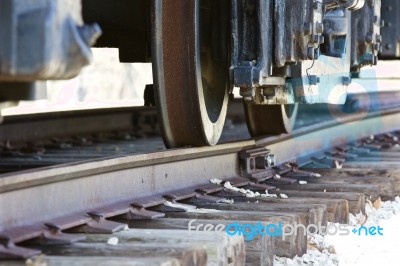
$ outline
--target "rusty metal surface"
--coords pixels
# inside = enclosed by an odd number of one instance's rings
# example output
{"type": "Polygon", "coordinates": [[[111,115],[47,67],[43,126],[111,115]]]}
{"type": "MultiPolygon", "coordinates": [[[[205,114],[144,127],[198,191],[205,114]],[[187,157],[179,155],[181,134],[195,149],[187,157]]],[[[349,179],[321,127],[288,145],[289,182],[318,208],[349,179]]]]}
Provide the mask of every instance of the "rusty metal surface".
{"type": "MultiPolygon", "coordinates": [[[[0,232],[0,259],[14,257],[19,259],[29,257],[38,253],[37,249],[49,255],[58,250],[62,260],[70,259],[61,251],[72,247],[59,244],[69,244],[80,239],[82,235],[75,235],[70,233],[84,233],[90,242],[99,237],[100,242],[109,239],[111,234],[126,228],[125,222],[132,228],[149,227],[187,230],[188,219],[170,219],[169,217],[193,218],[193,212],[186,212],[185,208],[193,209],[202,208],[196,214],[204,214],[212,220],[248,219],[249,215],[259,215],[259,211],[267,211],[268,218],[279,219],[301,213],[306,219],[300,221],[303,225],[320,223],[325,226],[327,222],[348,223],[350,214],[365,213],[365,203],[366,197],[379,204],[380,200],[393,199],[398,193],[397,182],[399,178],[395,173],[391,178],[390,170],[380,170],[356,168],[353,164],[369,159],[374,162],[381,162],[380,154],[384,155],[383,162],[387,163],[398,157],[400,131],[361,138],[344,146],[332,147],[331,151],[298,159],[299,163],[289,162],[270,169],[276,173],[274,178],[262,183],[253,183],[242,177],[236,177],[218,180],[219,183],[189,187],[151,196],[119,202],[92,210],[87,209],[84,215],[78,213],[51,219],[50,221],[44,222],[45,228],[35,227],[24,227],[14,228],[0,232]],[[325,164],[333,162],[341,164],[345,163],[346,169],[327,169],[325,164]],[[36,249],[26,249],[26,243],[18,243],[23,240],[37,237],[29,242],[34,244],[27,247],[36,249]],[[268,194],[263,194],[267,189],[276,194],[269,194],[272,198],[267,199],[268,194]],[[228,212],[235,216],[215,215],[228,212]],[[119,222],[105,220],[104,218],[114,219],[119,222]],[[157,219],[166,215],[169,219],[157,219]],[[308,180],[302,185],[299,180],[308,180]],[[329,191],[320,192],[324,188],[329,191]],[[202,190],[205,194],[197,194],[202,190]],[[94,238],[89,234],[97,234],[94,238]],[[336,207],[329,210],[328,206],[336,207]],[[346,160],[339,158],[343,156],[346,160]],[[166,201],[171,200],[172,204],[166,201]]],[[[270,243],[262,247],[261,253],[266,249],[272,249],[271,257],[276,253],[275,246],[270,243]]],[[[245,152],[255,155],[262,155],[266,149],[252,149],[245,152]]],[[[86,250],[77,248],[73,254],[86,250]]],[[[135,231],[135,235],[150,233],[135,231]]],[[[125,238],[118,233],[113,236],[122,236],[121,246],[125,238]]],[[[128,235],[131,239],[134,235],[129,231],[128,235]]],[[[294,254],[284,255],[292,258],[294,254]]],[[[306,252],[306,246],[300,255],[306,252]]],[[[273,265],[271,262],[261,265],[273,265]]],[[[257,254],[251,253],[252,258],[257,254]]],[[[75,260],[83,258],[74,257],[75,260]]],[[[78,244],[73,246],[82,247],[78,244]]],[[[170,236],[165,236],[170,240],[170,236]]]]}
{"type": "Polygon", "coordinates": [[[246,101],[244,105],[248,128],[251,136],[255,137],[259,137],[269,135],[275,135],[280,134],[291,133],[294,128],[298,110],[298,104],[292,105],[258,105],[251,102],[246,101]]]}
{"type": "MultiPolygon", "coordinates": [[[[124,108],[69,111],[50,113],[41,113],[26,115],[7,116],[5,121],[0,127],[0,173],[7,173],[29,169],[103,158],[117,157],[166,150],[159,132],[157,114],[155,108],[141,107],[124,107],[124,108]]],[[[250,139],[246,126],[243,122],[243,105],[241,100],[231,102],[228,117],[225,124],[221,142],[225,143],[235,141],[250,139]]]]}
{"type": "Polygon", "coordinates": [[[238,152],[251,147],[255,144],[267,146],[276,156],[278,163],[314,151],[326,148],[330,145],[339,145],[347,142],[346,133],[355,138],[366,137],[373,133],[388,132],[398,128],[400,114],[393,111],[377,117],[357,121],[358,117],[349,119],[346,124],[337,125],[332,123],[321,129],[314,127],[301,130],[292,137],[288,136],[251,141],[219,145],[214,147],[192,148],[175,150],[110,159],[100,160],[91,162],[53,167],[36,171],[28,171],[10,175],[3,175],[0,179],[0,230],[12,227],[26,225],[45,220],[50,220],[67,214],[100,207],[114,202],[130,200],[133,196],[142,197],[163,193],[169,190],[175,190],[207,183],[210,177],[226,178],[238,176],[238,152]]]}
{"type": "MultiPolygon", "coordinates": [[[[238,0],[234,2],[232,13],[232,29],[232,81],[234,85],[241,88],[240,93],[246,101],[259,105],[275,105],[301,103],[313,104],[318,103],[343,104],[343,100],[350,82],[350,41],[345,41],[350,38],[350,10],[357,10],[363,5],[364,1],[349,1],[328,9],[329,1],[314,1],[310,0],[298,1],[266,1],[238,0]],[[332,53],[333,48],[339,50],[332,53]]],[[[284,129],[277,133],[285,133],[284,129]]]]}
{"type": "Polygon", "coordinates": [[[382,43],[382,50],[378,57],[382,58],[391,59],[400,57],[400,25],[399,21],[400,17],[400,5],[399,1],[385,0],[381,0],[382,4],[382,8],[381,10],[383,22],[383,26],[381,30],[383,42],[382,43]]]}
{"type": "MultiPolygon", "coordinates": [[[[297,189],[296,179],[308,177],[313,180],[315,173],[301,170],[300,166],[312,168],[340,164],[358,157],[374,159],[374,151],[384,148],[389,148],[399,144],[399,132],[377,136],[371,139],[370,134],[388,133],[399,129],[400,109],[390,109],[379,113],[375,112],[361,119],[358,115],[347,117],[341,124],[334,123],[300,129],[296,131],[292,137],[286,136],[261,140],[227,144],[211,147],[184,149],[95,161],[72,165],[67,165],[34,171],[29,171],[0,177],[0,258],[23,258],[35,255],[38,251],[19,247],[21,241],[30,240],[42,245],[69,244],[81,240],[83,236],[72,233],[112,233],[125,228],[126,224],[107,220],[107,217],[134,223],[140,220],[155,219],[177,213],[184,213],[186,208],[193,208],[192,204],[217,203],[235,198],[235,202],[248,201],[251,195],[276,188],[297,189]],[[243,169],[243,158],[251,167],[264,168],[266,175],[250,180],[241,176],[243,169]],[[210,178],[225,179],[226,185],[209,184],[210,178]],[[275,167],[271,153],[276,154],[279,167],[275,167]],[[259,145],[267,148],[254,148],[255,143],[259,145]],[[295,158],[298,162],[286,164],[295,158]]],[[[361,190],[368,189],[365,193],[373,196],[374,201],[381,192],[390,197],[390,190],[384,191],[380,185],[363,185],[355,183],[345,187],[341,184],[327,182],[328,192],[361,190]]],[[[311,191],[321,189],[319,184],[311,184],[306,187],[311,191]]]]}
{"type": "MultiPolygon", "coordinates": [[[[135,128],[140,131],[140,120],[148,119],[148,117],[157,117],[154,108],[144,107],[123,107],[119,108],[110,108],[74,111],[64,111],[47,113],[27,114],[21,115],[5,116],[3,122],[0,126],[0,142],[4,144],[7,140],[12,144],[16,144],[26,142],[33,142],[37,140],[42,140],[50,138],[55,138],[76,135],[82,135],[100,132],[110,132],[117,131],[124,132],[132,130],[135,128]],[[29,131],[25,130],[29,127],[29,131]]],[[[157,132],[157,128],[155,128],[153,134],[157,132]]]]}
{"type": "MultiPolygon", "coordinates": [[[[133,108],[106,109],[22,115],[6,117],[5,123],[0,126],[0,173],[6,173],[56,165],[105,158],[119,157],[165,150],[157,129],[157,119],[155,109],[151,108],[137,107],[133,108]],[[29,132],[25,129],[29,127],[29,132]]],[[[297,128],[338,119],[346,113],[357,113],[373,112],[398,106],[398,92],[379,94],[373,93],[352,95],[348,100],[346,106],[323,105],[301,106],[296,124],[291,123],[287,125],[291,131],[293,127],[297,128]]],[[[241,100],[231,102],[221,141],[223,143],[250,139],[249,134],[243,121],[243,102],[241,100]]],[[[254,124],[250,131],[255,136],[267,135],[273,128],[270,122],[266,123],[268,117],[274,117],[266,106],[257,106],[262,112],[250,119],[254,124]]]]}
{"type": "Polygon", "coordinates": [[[320,46],[323,42],[322,34],[324,29],[323,22],[323,5],[321,1],[310,1],[306,0],[296,1],[287,0],[285,1],[275,1],[274,13],[275,31],[276,36],[274,41],[275,53],[275,63],[277,67],[283,67],[287,64],[295,63],[301,61],[318,59],[320,46]]]}
{"type": "MultiPolygon", "coordinates": [[[[211,61],[205,61],[210,55],[207,46],[203,47],[199,31],[201,20],[200,1],[178,1],[174,0],[168,1],[154,0],[153,5],[153,68],[157,108],[158,106],[162,128],[162,135],[167,147],[173,147],[189,145],[199,146],[216,144],[222,131],[227,107],[228,97],[227,84],[224,84],[221,68],[211,61]],[[208,79],[209,71],[217,71],[214,76],[217,80],[208,79]],[[209,86],[220,85],[221,81],[217,78],[222,78],[222,87],[218,86],[207,88],[209,86]]],[[[222,69],[227,77],[229,65],[222,69]]],[[[210,13],[211,17],[216,15],[210,13]]],[[[216,52],[220,51],[216,47],[216,52]]],[[[221,25],[217,23],[213,25],[221,25]]]]}
{"type": "Polygon", "coordinates": [[[378,53],[383,50],[381,45],[382,41],[382,37],[380,34],[382,24],[381,21],[381,0],[366,1],[365,5],[359,10],[352,12],[352,30],[351,28],[352,34],[351,57],[352,71],[358,72],[362,66],[371,65],[376,65],[378,60],[378,53]]]}

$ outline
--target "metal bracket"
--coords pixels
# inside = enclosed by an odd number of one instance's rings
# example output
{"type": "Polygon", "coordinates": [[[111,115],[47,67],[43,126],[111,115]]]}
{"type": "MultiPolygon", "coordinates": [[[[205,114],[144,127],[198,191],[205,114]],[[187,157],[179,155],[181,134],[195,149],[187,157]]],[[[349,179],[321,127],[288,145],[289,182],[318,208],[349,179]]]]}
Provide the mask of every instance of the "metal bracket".
{"type": "Polygon", "coordinates": [[[93,220],[85,224],[72,229],[72,232],[76,233],[80,233],[95,234],[95,233],[102,234],[109,234],[123,230],[128,225],[112,221],[106,220],[104,214],[99,212],[91,212],[87,214],[93,219],[93,220]]]}
{"type": "Polygon", "coordinates": [[[323,167],[324,168],[335,168],[339,169],[342,168],[343,164],[345,161],[345,160],[341,158],[329,157],[323,156],[325,157],[319,158],[315,157],[311,157],[311,159],[313,162],[313,164],[319,165],[323,167]]]}
{"type": "Polygon", "coordinates": [[[269,185],[270,184],[275,185],[289,184],[293,184],[297,182],[297,180],[292,178],[284,177],[282,177],[278,175],[277,174],[274,178],[267,181],[269,185]]]}
{"type": "Polygon", "coordinates": [[[368,148],[363,148],[365,147],[361,148],[356,146],[350,145],[348,145],[347,151],[350,151],[358,155],[368,155],[369,152],[370,154],[370,149],[368,148]]]}
{"type": "Polygon", "coordinates": [[[224,189],[220,191],[216,193],[215,192],[215,196],[227,198],[244,197],[245,197],[245,195],[239,192],[232,191],[230,190],[224,189]]]}
{"type": "Polygon", "coordinates": [[[276,187],[265,184],[261,184],[252,183],[248,184],[245,188],[246,189],[248,189],[252,191],[260,191],[271,190],[276,189],[276,187]]]}
{"type": "Polygon", "coordinates": [[[24,259],[41,254],[41,250],[30,249],[16,246],[9,238],[5,237],[0,237],[0,259],[24,259]]]}
{"type": "Polygon", "coordinates": [[[373,143],[377,144],[377,145],[381,146],[382,149],[385,149],[393,147],[395,145],[396,145],[400,144],[399,141],[398,137],[389,133],[388,134],[384,134],[380,136],[375,137],[373,143]]]}
{"type": "Polygon", "coordinates": [[[341,157],[339,158],[350,159],[355,159],[359,157],[359,155],[357,154],[351,153],[349,152],[345,149],[341,147],[336,147],[336,152],[332,152],[331,154],[336,154],[334,155],[341,157]]]}
{"type": "Polygon", "coordinates": [[[158,205],[154,207],[152,207],[152,211],[153,210],[159,211],[164,213],[167,212],[186,212],[187,210],[196,209],[196,207],[192,205],[187,204],[179,203],[175,201],[171,201],[173,202],[167,202],[161,205],[158,205]]]}
{"type": "Polygon", "coordinates": [[[163,213],[147,210],[145,208],[141,208],[135,207],[137,208],[133,208],[129,213],[125,214],[125,218],[128,220],[149,220],[159,218],[161,218],[165,216],[165,214],[163,213]]]}
{"type": "Polygon", "coordinates": [[[213,184],[206,184],[208,185],[204,185],[197,187],[197,189],[195,191],[202,194],[207,194],[216,193],[224,189],[222,186],[213,184]]]}
{"type": "Polygon", "coordinates": [[[39,239],[40,244],[44,245],[65,244],[71,244],[85,239],[85,236],[82,235],[68,234],[62,232],[62,228],[58,226],[55,224],[49,223],[45,223],[45,225],[48,229],[49,230],[45,231],[39,239]]]}
{"type": "Polygon", "coordinates": [[[271,178],[275,175],[275,171],[271,168],[275,166],[276,162],[275,156],[265,147],[256,148],[243,151],[239,152],[240,166],[242,173],[245,177],[249,178],[257,183],[264,181],[271,178]]]}
{"type": "Polygon", "coordinates": [[[189,203],[220,203],[227,199],[225,198],[223,198],[209,195],[205,194],[203,194],[197,193],[195,197],[190,199],[188,202],[189,203]]]}
{"type": "Polygon", "coordinates": [[[189,188],[187,189],[183,189],[175,191],[169,192],[163,195],[163,197],[172,202],[179,201],[191,198],[196,196],[195,188],[189,188]]]}
{"type": "Polygon", "coordinates": [[[247,186],[250,182],[247,178],[235,177],[234,178],[230,178],[223,181],[223,183],[228,182],[233,186],[238,187],[242,187],[247,186]]]}
{"type": "Polygon", "coordinates": [[[308,178],[319,177],[320,175],[313,172],[302,170],[299,169],[300,165],[295,162],[291,162],[287,164],[289,164],[292,170],[286,173],[285,174],[285,178],[308,178]]]}

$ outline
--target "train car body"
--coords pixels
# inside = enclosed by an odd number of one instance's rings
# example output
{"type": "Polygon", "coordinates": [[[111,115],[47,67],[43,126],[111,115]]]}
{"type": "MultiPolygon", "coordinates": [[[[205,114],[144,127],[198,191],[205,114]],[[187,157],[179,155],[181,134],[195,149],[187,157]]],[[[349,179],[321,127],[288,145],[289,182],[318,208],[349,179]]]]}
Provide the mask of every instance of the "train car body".
{"type": "Polygon", "coordinates": [[[230,95],[235,87],[239,87],[244,103],[249,131],[253,137],[290,133],[296,114],[298,104],[344,104],[351,79],[357,77],[361,67],[376,64],[379,59],[394,59],[400,57],[400,2],[388,0],[206,0],[70,0],[66,1],[36,0],[6,0],[0,2],[0,101],[15,100],[14,94],[16,90],[21,91],[17,99],[26,99],[35,80],[59,79],[71,78],[79,73],[80,69],[90,61],[90,46],[119,48],[120,62],[153,62],[154,93],[165,144],[169,147],[213,145],[217,143],[223,128],[230,95]]]}

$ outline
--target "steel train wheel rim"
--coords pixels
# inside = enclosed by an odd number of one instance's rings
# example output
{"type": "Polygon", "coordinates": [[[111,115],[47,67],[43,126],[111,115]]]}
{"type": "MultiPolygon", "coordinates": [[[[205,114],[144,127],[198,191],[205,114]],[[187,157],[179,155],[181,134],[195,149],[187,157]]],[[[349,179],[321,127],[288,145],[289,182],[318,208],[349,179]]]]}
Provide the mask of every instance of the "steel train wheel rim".
{"type": "Polygon", "coordinates": [[[269,135],[275,135],[291,133],[297,116],[298,104],[290,105],[256,105],[252,103],[244,102],[245,110],[248,129],[252,137],[259,137],[269,135]]]}
{"type": "MultiPolygon", "coordinates": [[[[228,100],[229,72],[230,61],[227,55],[228,51],[220,58],[215,58],[215,54],[221,53],[221,49],[215,48],[214,36],[216,30],[229,43],[229,25],[228,15],[230,8],[223,8],[222,3],[229,3],[229,1],[195,0],[153,0],[153,40],[153,72],[156,101],[159,114],[164,142],[168,148],[190,145],[194,146],[213,145],[217,143],[222,132],[226,114],[228,100]],[[204,22],[211,14],[211,19],[224,17],[215,15],[224,9],[226,22],[214,24],[219,26],[219,30],[208,26],[204,22]],[[203,21],[202,33],[200,33],[201,21],[203,21]]],[[[217,46],[225,46],[217,41],[217,46]]],[[[225,50],[230,46],[227,43],[225,50]]]]}

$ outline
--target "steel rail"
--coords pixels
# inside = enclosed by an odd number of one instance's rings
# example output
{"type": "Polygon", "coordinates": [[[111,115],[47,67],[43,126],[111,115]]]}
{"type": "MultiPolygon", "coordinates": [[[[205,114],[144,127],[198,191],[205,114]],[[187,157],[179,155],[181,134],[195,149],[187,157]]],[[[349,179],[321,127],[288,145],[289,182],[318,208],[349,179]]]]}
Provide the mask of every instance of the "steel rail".
{"type": "Polygon", "coordinates": [[[137,106],[135,107],[102,108],[86,110],[74,110],[29,114],[24,114],[5,116],[2,124],[0,124],[0,142],[8,141],[12,143],[20,143],[46,139],[51,138],[60,137],[83,134],[88,134],[100,132],[125,131],[131,130],[136,126],[134,121],[147,114],[156,115],[155,107],[141,107],[137,106]]]}
{"type": "Polygon", "coordinates": [[[258,140],[253,140],[223,144],[212,147],[191,148],[171,150],[114,158],[108,158],[20,172],[0,176],[0,232],[7,229],[41,223],[73,213],[80,213],[116,202],[127,201],[140,197],[161,194],[172,190],[181,189],[207,183],[210,178],[227,178],[239,175],[238,158],[237,152],[255,146],[267,146],[281,162],[289,160],[329,148],[335,145],[341,145],[350,141],[366,137],[370,135],[393,131],[400,128],[400,108],[370,114],[364,117],[359,114],[342,119],[340,124],[334,121],[299,129],[292,136],[286,135],[258,140]]]}

